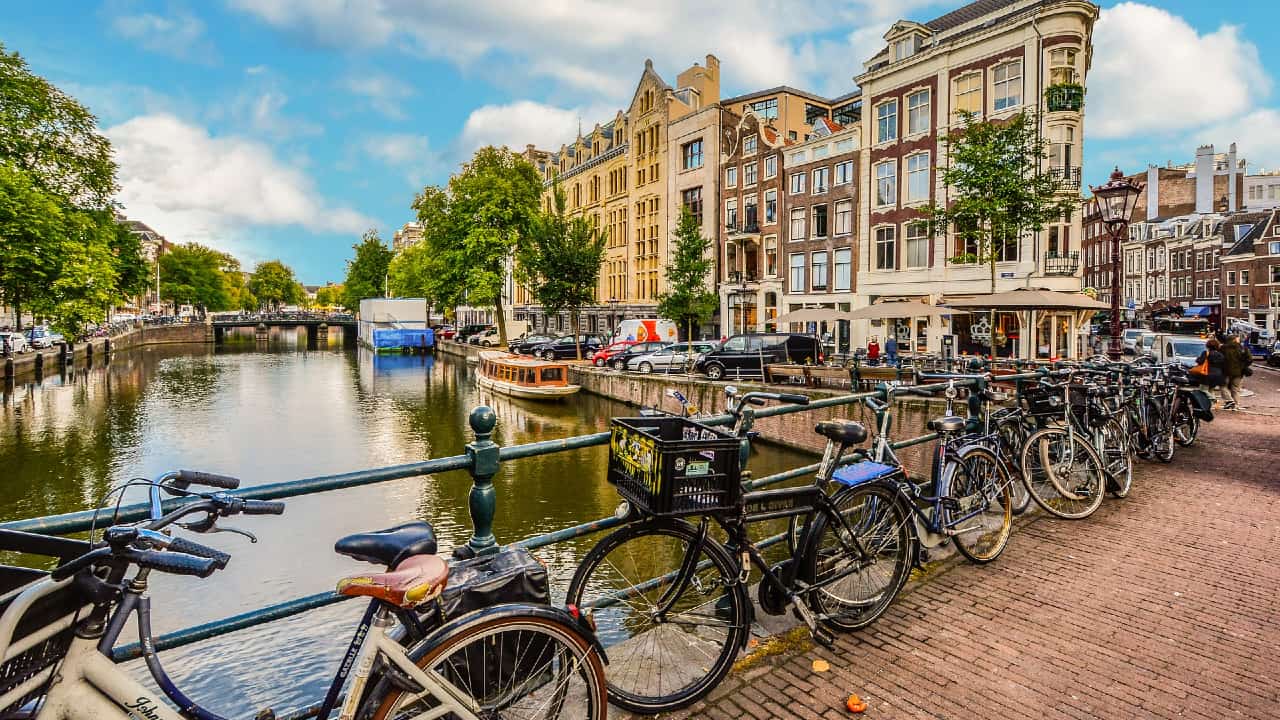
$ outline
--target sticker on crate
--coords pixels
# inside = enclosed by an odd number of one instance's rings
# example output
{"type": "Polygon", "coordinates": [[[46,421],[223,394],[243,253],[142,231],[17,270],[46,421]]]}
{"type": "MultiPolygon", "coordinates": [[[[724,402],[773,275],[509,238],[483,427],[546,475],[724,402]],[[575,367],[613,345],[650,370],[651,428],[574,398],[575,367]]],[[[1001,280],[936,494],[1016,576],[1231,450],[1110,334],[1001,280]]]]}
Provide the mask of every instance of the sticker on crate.
{"type": "Polygon", "coordinates": [[[688,462],[685,472],[685,476],[704,476],[710,474],[711,470],[710,462],[706,461],[688,462]]]}
{"type": "Polygon", "coordinates": [[[620,426],[614,426],[611,440],[611,453],[614,459],[621,464],[623,471],[633,480],[641,484],[652,493],[658,492],[661,478],[659,456],[656,450],[656,441],[639,432],[620,426]]]}

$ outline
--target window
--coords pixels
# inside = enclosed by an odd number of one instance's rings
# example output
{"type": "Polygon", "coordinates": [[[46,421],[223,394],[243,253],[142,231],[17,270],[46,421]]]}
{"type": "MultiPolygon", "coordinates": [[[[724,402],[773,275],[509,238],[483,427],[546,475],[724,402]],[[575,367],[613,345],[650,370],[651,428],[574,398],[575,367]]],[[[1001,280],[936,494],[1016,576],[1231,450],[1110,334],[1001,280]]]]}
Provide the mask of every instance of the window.
{"type": "Polygon", "coordinates": [[[751,186],[757,184],[757,163],[753,162],[744,164],[743,169],[743,178],[745,186],[751,186]]]}
{"type": "Polygon", "coordinates": [[[791,174],[790,192],[793,194],[804,194],[806,187],[806,173],[802,172],[791,174]]]}
{"type": "Polygon", "coordinates": [[[756,153],[757,147],[757,136],[753,135],[744,139],[743,146],[743,154],[752,154],[756,153]]]}
{"type": "Polygon", "coordinates": [[[1234,286],[1236,283],[1236,275],[1235,271],[1230,271],[1226,273],[1227,279],[1226,284],[1229,286],[1234,286]]]}
{"type": "Polygon", "coordinates": [[[1069,170],[1075,166],[1074,162],[1075,146],[1074,127],[1068,126],[1058,126],[1050,129],[1051,144],[1050,149],[1050,164],[1051,168],[1061,169],[1061,178],[1065,180],[1070,178],[1069,170]]]}
{"type": "Polygon", "coordinates": [[[895,62],[905,59],[913,55],[916,51],[917,47],[918,35],[912,34],[907,37],[896,41],[892,44],[893,60],[895,62]]]}
{"type": "Polygon", "coordinates": [[[1270,282],[1274,284],[1276,283],[1280,283],[1280,265],[1273,265],[1269,267],[1270,271],[1270,282]]]}
{"type": "Polygon", "coordinates": [[[929,197],[929,156],[926,152],[907,157],[908,186],[906,198],[908,202],[926,201],[929,197]]]}
{"type": "Polygon", "coordinates": [[[894,161],[888,161],[875,165],[876,189],[876,206],[887,206],[896,204],[896,167],[894,161]]]}
{"type": "Polygon", "coordinates": [[[993,72],[994,108],[996,112],[1021,105],[1022,79],[1022,64],[1020,60],[1003,64],[996,67],[993,72]]]}
{"type": "Polygon", "coordinates": [[[876,239],[875,248],[875,266],[877,270],[891,270],[895,268],[896,258],[896,228],[890,226],[878,228],[875,232],[876,239]]]}
{"type": "Polygon", "coordinates": [[[836,164],[835,169],[835,179],[834,184],[838,186],[847,184],[852,181],[853,173],[853,161],[846,161],[836,164]]]}
{"type": "MultiPolygon", "coordinates": [[[[1271,291],[1270,296],[1270,308],[1280,308],[1280,291],[1271,291]]],[[[1280,318],[1277,318],[1278,323],[1280,323],[1280,318]]]]}
{"type": "Polygon", "coordinates": [[[1078,83],[1078,75],[1075,67],[1078,50],[1073,48],[1059,48],[1050,51],[1050,84],[1078,83]]]}
{"type": "Polygon", "coordinates": [[[1230,309],[1236,309],[1236,295],[1228,295],[1226,299],[1227,301],[1227,307],[1230,309]]]}
{"type": "Polygon", "coordinates": [[[790,240],[795,241],[804,239],[805,235],[805,208],[796,208],[791,210],[790,223],[790,240]]]}
{"type": "Polygon", "coordinates": [[[789,255],[789,277],[788,290],[791,292],[805,292],[805,256],[802,252],[789,255]]]}
{"type": "Polygon", "coordinates": [[[732,188],[737,186],[737,175],[738,177],[737,166],[726,168],[726,187],[732,188]]]}
{"type": "Polygon", "coordinates": [[[813,170],[813,187],[812,192],[816,194],[826,192],[828,188],[830,168],[826,167],[823,167],[813,170]]]}
{"type": "Polygon", "coordinates": [[[1242,286],[1246,286],[1250,284],[1249,275],[1249,270],[1240,270],[1240,283],[1242,286]]]}
{"type": "Polygon", "coordinates": [[[959,77],[954,83],[955,91],[955,99],[954,106],[958,117],[961,112],[968,112],[981,115],[983,110],[983,77],[980,71],[959,77]]]}
{"type": "Polygon", "coordinates": [[[1195,294],[1196,298],[1204,298],[1204,283],[1200,280],[1196,280],[1196,292],[1195,294]]]}
{"type": "Polygon", "coordinates": [[[744,198],[744,215],[745,229],[749,232],[755,232],[758,228],[758,217],[757,208],[758,196],[753,194],[744,198]]]}
{"type": "Polygon", "coordinates": [[[812,271],[812,290],[826,290],[828,277],[828,254],[824,251],[814,252],[811,257],[812,271]]]}
{"type": "Polygon", "coordinates": [[[908,224],[905,229],[906,255],[905,261],[908,268],[926,268],[929,264],[929,239],[927,233],[927,227],[925,223],[917,222],[908,224]]]}
{"type": "Polygon", "coordinates": [[[703,205],[700,187],[683,190],[681,194],[683,206],[689,209],[690,213],[696,218],[699,225],[701,225],[703,220],[703,205]]]}
{"type": "Polygon", "coordinates": [[[777,176],[777,155],[772,155],[765,158],[764,163],[764,175],[765,179],[771,179],[777,176]]]}
{"type": "Polygon", "coordinates": [[[682,166],[685,171],[702,167],[703,163],[703,141],[698,139],[682,145],[682,166]]]}
{"type": "Polygon", "coordinates": [[[847,200],[836,203],[835,208],[835,223],[834,232],[836,236],[847,235],[851,233],[852,229],[852,213],[853,211],[852,202],[847,200]]]}
{"type": "Polygon", "coordinates": [[[877,132],[877,143],[882,143],[897,139],[897,100],[891,100],[876,106],[877,132]]]}
{"type": "Polygon", "coordinates": [[[851,287],[852,272],[851,271],[851,249],[847,248],[834,250],[834,291],[849,291],[851,287]]]}
{"type": "Polygon", "coordinates": [[[776,119],[778,116],[778,98],[770,98],[753,103],[748,106],[756,115],[763,119],[776,119]]]}
{"type": "Polygon", "coordinates": [[[765,194],[765,216],[764,221],[767,225],[775,223],[777,219],[776,215],[777,207],[777,190],[768,190],[765,194]]]}
{"type": "Polygon", "coordinates": [[[812,216],[813,238],[824,238],[828,236],[828,206],[824,204],[812,206],[812,216]]]}
{"type": "Polygon", "coordinates": [[[776,236],[769,236],[764,239],[765,261],[765,273],[767,277],[776,277],[778,272],[777,261],[778,259],[777,240],[776,236]]]}
{"type": "Polygon", "coordinates": [[[907,102],[908,108],[908,119],[907,136],[927,132],[930,126],[930,92],[926,89],[914,93],[908,96],[907,102]]]}
{"type": "Polygon", "coordinates": [[[1250,309],[1250,299],[1249,295],[1245,294],[1241,294],[1239,297],[1239,305],[1240,309],[1250,309]]]}
{"type": "MultiPolygon", "coordinates": [[[[1268,250],[1269,254],[1280,255],[1280,241],[1273,241],[1268,243],[1268,250]]],[[[1280,230],[1280,224],[1277,224],[1277,230],[1280,230]]]]}
{"type": "Polygon", "coordinates": [[[736,200],[732,199],[725,201],[725,219],[726,227],[731,228],[736,228],[738,224],[738,209],[736,200]]]}

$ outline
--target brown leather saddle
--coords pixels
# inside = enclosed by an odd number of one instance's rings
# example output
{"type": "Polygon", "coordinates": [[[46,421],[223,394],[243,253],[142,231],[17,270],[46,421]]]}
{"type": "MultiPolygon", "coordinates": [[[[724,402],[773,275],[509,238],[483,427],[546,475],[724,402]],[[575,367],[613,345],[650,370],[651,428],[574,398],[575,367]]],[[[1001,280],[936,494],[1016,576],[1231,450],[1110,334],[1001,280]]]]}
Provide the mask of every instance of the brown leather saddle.
{"type": "Polygon", "coordinates": [[[429,523],[416,521],[377,531],[350,535],[335,542],[335,551],[358,560],[384,565],[389,569],[383,573],[353,575],[338,581],[337,592],[342,595],[371,597],[402,608],[412,608],[437,598],[445,588],[449,571],[447,563],[436,555],[438,545],[434,530],[429,523]]]}

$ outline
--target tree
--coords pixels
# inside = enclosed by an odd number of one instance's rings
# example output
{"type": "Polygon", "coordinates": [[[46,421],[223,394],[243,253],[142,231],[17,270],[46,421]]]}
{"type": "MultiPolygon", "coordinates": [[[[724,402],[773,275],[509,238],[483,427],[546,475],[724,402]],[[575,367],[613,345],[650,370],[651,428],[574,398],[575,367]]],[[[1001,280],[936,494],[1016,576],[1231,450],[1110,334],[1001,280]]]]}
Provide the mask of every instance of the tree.
{"type": "Polygon", "coordinates": [[[343,306],[343,296],[344,288],[340,283],[339,285],[328,285],[318,288],[316,295],[316,304],[321,307],[343,306]]]}
{"type": "Polygon", "coordinates": [[[239,276],[239,263],[229,255],[195,243],[189,243],[175,247],[160,257],[161,297],[172,299],[175,306],[186,304],[198,306],[209,311],[227,310],[233,307],[233,293],[227,286],[236,287],[235,282],[228,282],[226,275],[232,272],[239,276]]]}
{"type": "Polygon", "coordinates": [[[40,189],[29,175],[6,163],[0,163],[0,240],[4,241],[0,253],[0,299],[14,309],[16,328],[21,329],[22,311],[38,301],[59,275],[63,251],[65,216],[57,199],[40,189]]]}
{"type": "MultiPolygon", "coordinates": [[[[951,262],[975,262],[989,265],[992,294],[997,291],[997,265],[1010,245],[1016,248],[1025,233],[1041,231],[1047,224],[1071,211],[1078,200],[1061,197],[1061,182],[1043,168],[1047,153],[1047,143],[1038,132],[1039,116],[1021,113],[1005,121],[979,121],[974,113],[962,114],[962,127],[946,138],[947,162],[941,169],[941,178],[946,190],[946,204],[933,204],[921,210],[933,235],[945,234],[951,228],[974,252],[965,252],[951,258],[951,262]]],[[[990,313],[991,333],[991,355],[995,354],[995,312],[993,308],[990,313]]]]}
{"type": "Polygon", "coordinates": [[[674,244],[671,261],[666,270],[667,291],[658,295],[658,314],[687,328],[687,339],[692,341],[694,337],[694,326],[710,318],[718,305],[717,295],[707,287],[707,281],[711,274],[713,263],[710,256],[712,245],[710,240],[702,235],[698,220],[686,207],[682,207],[680,220],[674,235],[674,244]]]}
{"type": "Polygon", "coordinates": [[[593,222],[582,216],[566,218],[566,198],[563,190],[557,183],[553,190],[554,209],[538,214],[528,235],[520,244],[516,252],[516,278],[529,289],[546,311],[554,313],[563,310],[569,310],[578,361],[582,359],[579,334],[580,308],[594,301],[605,247],[605,237],[593,222]]]}
{"type": "Polygon", "coordinates": [[[247,286],[259,303],[269,305],[276,310],[281,304],[299,304],[306,295],[297,281],[291,268],[285,265],[280,260],[272,260],[257,264],[247,286]]]}
{"type": "Polygon", "coordinates": [[[134,297],[145,292],[152,276],[150,266],[143,254],[140,237],[125,224],[113,221],[110,226],[111,230],[109,245],[114,258],[116,274],[116,289],[121,297],[134,297]]]}
{"type": "Polygon", "coordinates": [[[361,242],[353,245],[354,257],[347,262],[347,271],[343,286],[343,305],[352,310],[359,309],[360,300],[365,298],[384,297],[388,280],[388,272],[393,253],[382,241],[376,229],[370,229],[363,234],[361,242]]]}

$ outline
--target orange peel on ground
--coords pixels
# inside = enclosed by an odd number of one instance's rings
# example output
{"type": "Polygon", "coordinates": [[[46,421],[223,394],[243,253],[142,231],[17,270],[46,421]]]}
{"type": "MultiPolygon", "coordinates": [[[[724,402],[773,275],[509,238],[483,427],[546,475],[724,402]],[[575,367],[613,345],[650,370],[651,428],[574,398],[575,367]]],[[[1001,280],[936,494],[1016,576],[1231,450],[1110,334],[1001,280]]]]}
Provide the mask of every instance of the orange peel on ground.
{"type": "Polygon", "coordinates": [[[846,708],[853,713],[864,713],[868,708],[867,704],[856,694],[851,694],[846,703],[846,708]]]}

